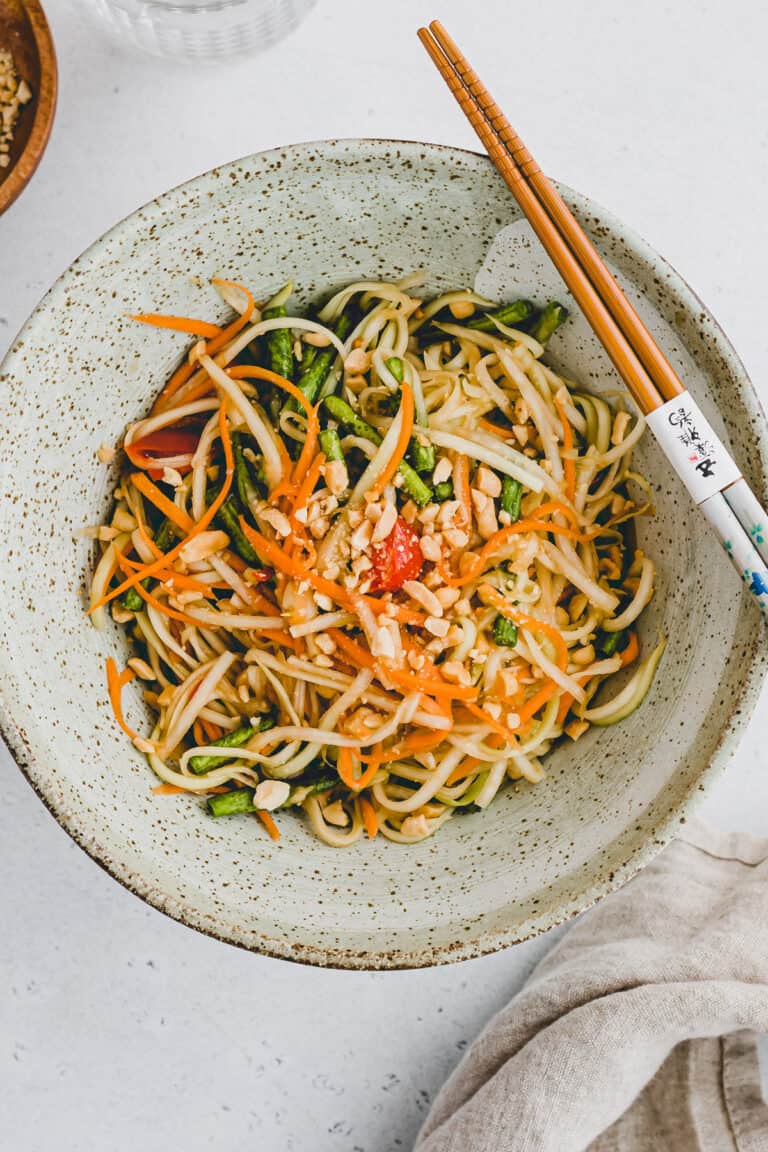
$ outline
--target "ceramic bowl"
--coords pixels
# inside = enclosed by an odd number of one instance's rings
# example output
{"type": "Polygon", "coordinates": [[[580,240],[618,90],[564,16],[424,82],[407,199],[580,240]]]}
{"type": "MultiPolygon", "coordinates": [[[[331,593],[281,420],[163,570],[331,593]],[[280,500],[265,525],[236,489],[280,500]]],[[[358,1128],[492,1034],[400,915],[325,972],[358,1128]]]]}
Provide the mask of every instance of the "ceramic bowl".
{"type": "MultiPolygon", "coordinates": [[[[105,515],[116,475],[95,458],[101,442],[118,443],[125,425],[145,410],[182,352],[185,338],[144,328],[125,318],[129,312],[162,311],[222,318],[225,311],[205,282],[217,273],[248,283],[262,299],[291,277],[304,303],[359,277],[396,277],[422,267],[428,292],[472,283],[498,230],[518,218],[517,208],[487,158],[445,147],[386,141],[344,141],[300,145],[260,154],[213,171],[159,198],[117,226],[72,265],[34,312],[4,363],[0,513],[5,560],[0,578],[0,723],[15,758],[58,821],[114,877],[158,908],[196,928],[256,951],[310,963],[356,968],[421,966],[468,958],[523,940],[568,918],[624,882],[669,841],[699,795],[721,772],[749,715],[765,670],[758,613],[649,436],[636,458],[656,487],[658,516],[640,527],[640,541],[659,565],[658,591],[642,627],[646,645],[665,633],[669,644],[651,694],[629,721],[555,750],[543,784],[508,788],[487,812],[453,819],[430,840],[408,848],[379,839],[337,851],[314,840],[300,816],[285,815],[280,843],[272,844],[251,817],[211,821],[198,799],[154,797],[150,769],[115,725],[103,680],[106,655],[128,656],[120,630],[95,631],[82,611],[93,551],[73,533],[105,515]]],[[[580,195],[563,188],[565,199],[640,306],[643,316],[759,493],[766,494],[768,442],[759,404],[737,356],[709,313],[676,273],[624,225],[580,195]]],[[[553,340],[551,355],[587,388],[606,391],[619,385],[601,348],[577,317],[553,340]]],[[[144,731],[140,690],[132,684],[124,699],[129,720],[144,731]]]]}

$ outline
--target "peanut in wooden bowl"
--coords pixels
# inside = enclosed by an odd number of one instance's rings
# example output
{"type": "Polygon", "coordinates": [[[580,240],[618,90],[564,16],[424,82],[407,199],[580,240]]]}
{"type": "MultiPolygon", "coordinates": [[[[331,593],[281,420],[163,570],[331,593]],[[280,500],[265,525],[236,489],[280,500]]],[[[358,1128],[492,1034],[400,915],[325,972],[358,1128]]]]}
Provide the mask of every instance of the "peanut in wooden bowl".
{"type": "Polygon", "coordinates": [[[55,113],[57,94],[57,64],[51,33],[46,17],[38,0],[0,0],[0,48],[11,51],[19,78],[27,82],[33,98],[21,108],[10,149],[10,162],[7,168],[0,168],[0,215],[4,212],[21,193],[35,172],[47,144],[55,113]]]}

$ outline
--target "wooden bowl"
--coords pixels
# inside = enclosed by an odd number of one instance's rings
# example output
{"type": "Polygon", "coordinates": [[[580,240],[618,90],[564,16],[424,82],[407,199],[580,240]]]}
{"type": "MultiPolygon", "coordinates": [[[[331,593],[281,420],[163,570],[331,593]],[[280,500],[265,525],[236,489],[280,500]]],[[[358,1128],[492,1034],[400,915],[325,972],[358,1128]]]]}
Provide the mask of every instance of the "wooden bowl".
{"type": "Polygon", "coordinates": [[[56,58],[51,33],[46,17],[38,0],[0,0],[0,47],[12,51],[17,74],[30,85],[32,100],[20,110],[11,147],[9,167],[0,170],[0,215],[10,206],[30,180],[44,152],[50,133],[55,113],[58,83],[56,58]]]}

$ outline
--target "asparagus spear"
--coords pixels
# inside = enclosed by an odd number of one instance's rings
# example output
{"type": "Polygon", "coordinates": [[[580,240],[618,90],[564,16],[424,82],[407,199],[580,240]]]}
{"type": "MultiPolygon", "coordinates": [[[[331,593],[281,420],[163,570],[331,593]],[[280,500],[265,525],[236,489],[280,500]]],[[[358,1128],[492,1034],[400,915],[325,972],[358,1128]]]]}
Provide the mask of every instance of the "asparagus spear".
{"type": "MultiPolygon", "coordinates": [[[[288,379],[292,379],[293,373],[293,353],[290,329],[288,327],[266,332],[265,337],[269,359],[269,366],[272,371],[288,379]]],[[[287,316],[286,304],[293,290],[293,283],[289,282],[285,287],[270,300],[266,308],[262,314],[262,318],[266,320],[279,317],[287,316]]]]}
{"type": "MultiPolygon", "coordinates": [[[[274,726],[274,720],[270,717],[262,717],[256,725],[246,725],[229,732],[219,739],[212,742],[214,746],[226,748],[243,746],[253,736],[274,726]]],[[[218,756],[211,754],[201,755],[190,757],[189,764],[190,770],[197,775],[202,775],[228,761],[226,756],[218,756]]]]}
{"type": "Polygon", "coordinates": [[[241,788],[224,793],[213,795],[208,798],[208,807],[211,815],[217,817],[255,812],[256,808],[253,804],[253,790],[246,788],[241,788]]]}
{"type": "Polygon", "coordinates": [[[398,384],[402,384],[404,379],[404,369],[402,360],[398,357],[391,357],[385,360],[385,365],[392,375],[397,380],[398,384]]]}
{"type": "Polygon", "coordinates": [[[243,532],[239,520],[239,511],[233,497],[229,495],[223,503],[216,514],[217,521],[230,538],[230,547],[244,560],[250,564],[261,564],[258,555],[243,532]]]}
{"type": "MultiPolygon", "coordinates": [[[[298,382],[298,387],[310,402],[314,403],[329,374],[337,353],[332,344],[326,348],[320,349],[312,359],[308,367],[302,372],[298,382]]],[[[342,341],[346,338],[352,326],[352,313],[346,309],[339,317],[334,328],[335,335],[342,341]]],[[[297,406],[295,401],[291,400],[288,406],[291,410],[295,410],[297,406]]]]}
{"type": "Polygon", "coordinates": [[[518,521],[520,515],[520,510],[522,495],[522,486],[518,480],[508,476],[504,476],[502,481],[501,504],[501,509],[509,514],[512,522],[518,521]]]}
{"type": "Polygon", "coordinates": [[[547,304],[531,329],[531,335],[544,345],[558,327],[567,319],[569,313],[565,306],[556,301],[552,301],[547,304]]]}
{"type": "Polygon", "coordinates": [[[335,461],[339,461],[344,462],[344,456],[339,436],[337,431],[333,429],[327,429],[319,433],[319,442],[320,448],[328,462],[335,461]]]}
{"type": "Polygon", "coordinates": [[[497,615],[494,621],[493,628],[493,637],[494,641],[498,646],[515,647],[518,640],[518,628],[516,624],[505,617],[501,615],[497,615]]]}
{"type": "MultiPolygon", "coordinates": [[[[354,412],[346,402],[335,396],[328,396],[324,402],[327,410],[332,417],[356,435],[377,445],[381,444],[382,438],[376,430],[354,412]]],[[[398,470],[402,478],[404,491],[420,506],[426,505],[432,499],[432,490],[406,461],[401,461],[398,470]]]]}
{"type": "Polygon", "coordinates": [[[494,333],[496,329],[493,321],[496,320],[512,327],[523,328],[532,320],[536,312],[535,304],[528,300],[517,300],[501,307],[493,312],[480,315],[468,321],[467,326],[472,329],[494,333]]]}

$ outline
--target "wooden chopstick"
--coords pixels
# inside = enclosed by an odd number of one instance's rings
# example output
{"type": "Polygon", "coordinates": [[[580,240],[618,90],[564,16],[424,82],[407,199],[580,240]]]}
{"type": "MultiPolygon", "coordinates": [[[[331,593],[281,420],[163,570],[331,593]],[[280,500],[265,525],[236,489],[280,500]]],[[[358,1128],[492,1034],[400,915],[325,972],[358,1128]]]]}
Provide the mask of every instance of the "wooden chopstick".
{"type": "Polygon", "coordinates": [[[439,21],[432,21],[429,27],[436,41],[505,147],[522,175],[533,190],[562,235],[566,239],[579,263],[602,298],[663,398],[668,400],[685,392],[683,384],[565,203],[530,153],[478,76],[439,21]]]}
{"type": "Polygon", "coordinates": [[[663,399],[651,378],[568,245],[556,228],[539,200],[467,90],[440,46],[426,28],[420,28],[418,36],[503,177],[518,203],[619,373],[627,384],[644,415],[661,406],[663,399]]]}
{"type": "Polygon", "coordinates": [[[728,556],[764,614],[768,617],[768,517],[737,467],[571,213],[448,34],[436,20],[427,28],[418,29],[419,38],[492,159],[642,412],[649,417],[655,435],[671,463],[717,534],[728,556]],[[681,444],[692,444],[692,434],[699,446],[709,445],[702,456],[685,447],[681,455],[681,444]],[[688,440],[680,432],[680,422],[684,420],[688,440]]]}

